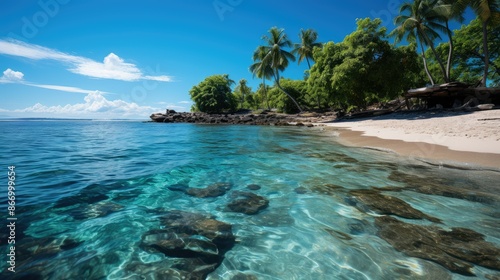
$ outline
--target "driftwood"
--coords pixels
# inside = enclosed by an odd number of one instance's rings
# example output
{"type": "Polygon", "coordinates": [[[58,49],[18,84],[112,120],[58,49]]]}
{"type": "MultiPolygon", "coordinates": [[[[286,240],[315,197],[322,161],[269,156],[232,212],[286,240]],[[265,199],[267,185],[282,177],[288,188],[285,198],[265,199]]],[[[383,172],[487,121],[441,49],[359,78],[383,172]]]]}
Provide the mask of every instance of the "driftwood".
{"type": "Polygon", "coordinates": [[[354,113],[344,117],[347,119],[361,118],[378,116],[392,113],[395,111],[391,109],[382,109],[380,110],[371,110],[354,113]]]}
{"type": "Polygon", "coordinates": [[[500,120],[500,118],[486,118],[482,119],[478,119],[478,121],[495,121],[500,120]]]}
{"type": "Polygon", "coordinates": [[[469,110],[471,109],[470,105],[473,101],[473,99],[471,99],[463,105],[459,107],[451,109],[454,111],[458,111],[465,110],[463,109],[469,110]]]}
{"type": "MultiPolygon", "coordinates": [[[[406,102],[408,109],[412,109],[410,107],[409,99],[414,98],[422,99],[427,101],[427,104],[435,105],[440,104],[447,108],[452,107],[452,105],[457,99],[461,102],[469,103],[470,99],[476,99],[479,106],[479,103],[495,103],[496,105],[500,105],[500,88],[472,87],[470,85],[458,82],[449,83],[416,89],[410,89],[405,96],[406,102]]],[[[466,106],[464,105],[456,110],[463,110],[466,106]]],[[[482,110],[483,108],[479,107],[478,109],[482,110]]]]}

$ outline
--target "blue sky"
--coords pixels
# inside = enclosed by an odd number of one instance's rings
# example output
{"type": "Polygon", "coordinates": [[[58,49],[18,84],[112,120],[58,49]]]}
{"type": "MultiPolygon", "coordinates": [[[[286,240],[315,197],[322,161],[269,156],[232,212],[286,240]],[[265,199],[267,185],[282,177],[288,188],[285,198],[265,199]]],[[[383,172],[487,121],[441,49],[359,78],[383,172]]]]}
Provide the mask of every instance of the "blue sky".
{"type": "MultiPolygon", "coordinates": [[[[290,39],[296,42],[301,28],[313,28],[318,32],[320,41],[342,41],[345,36],[355,30],[357,18],[381,17],[389,29],[393,29],[392,20],[403,0],[376,1],[368,0],[335,1],[327,0],[306,1],[302,0],[279,1],[249,0],[120,1],[116,0],[49,0],[29,1],[0,0],[0,117],[132,118],[146,120],[151,113],[163,111],[167,108],[189,112],[190,106],[189,90],[208,76],[216,74],[228,74],[234,80],[246,79],[255,90],[261,80],[254,79],[248,69],[252,62],[252,54],[256,47],[262,43],[261,38],[273,26],[284,28],[290,39]]],[[[293,64],[284,72],[283,77],[301,79],[306,68],[305,62],[301,65],[293,64]]]]}

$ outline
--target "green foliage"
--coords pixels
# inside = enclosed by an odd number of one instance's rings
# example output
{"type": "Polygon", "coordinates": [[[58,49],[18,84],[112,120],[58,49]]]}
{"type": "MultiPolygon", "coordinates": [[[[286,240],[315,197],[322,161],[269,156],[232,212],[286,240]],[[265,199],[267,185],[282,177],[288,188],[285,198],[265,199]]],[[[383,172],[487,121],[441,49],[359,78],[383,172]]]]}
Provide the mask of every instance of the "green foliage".
{"type": "Polygon", "coordinates": [[[302,29],[299,35],[301,42],[294,44],[294,48],[291,53],[298,56],[298,61],[299,65],[305,58],[307,62],[310,70],[311,67],[310,60],[314,61],[313,56],[313,52],[314,48],[321,48],[322,44],[317,42],[318,35],[316,31],[311,29],[304,30],[302,29]]]}
{"type": "Polygon", "coordinates": [[[280,73],[284,71],[288,66],[290,61],[295,61],[295,56],[286,49],[292,46],[292,42],[288,38],[284,30],[274,27],[269,30],[269,36],[265,34],[262,38],[267,44],[258,47],[253,56],[255,62],[249,69],[256,75],[260,75],[265,78],[269,73],[274,79],[277,87],[287,95],[297,107],[299,111],[303,111],[298,103],[291,94],[288,93],[280,84],[280,73]]]}
{"type": "Polygon", "coordinates": [[[261,83],[259,86],[258,90],[256,91],[254,99],[257,100],[258,103],[260,107],[270,110],[271,108],[269,101],[268,94],[269,96],[269,91],[271,87],[265,84],[266,83],[261,83]]]}
{"type": "Polygon", "coordinates": [[[321,110],[322,108],[334,107],[341,104],[336,103],[334,97],[334,90],[332,86],[331,79],[333,75],[334,68],[342,63],[343,59],[341,54],[344,47],[344,44],[334,44],[333,42],[329,42],[323,45],[323,48],[316,48],[313,53],[313,57],[316,62],[309,72],[309,77],[307,81],[307,87],[309,94],[306,100],[309,106],[316,107],[321,110]]]}
{"type": "Polygon", "coordinates": [[[195,103],[192,108],[192,111],[198,111],[208,113],[221,113],[227,111],[234,111],[237,105],[237,101],[231,91],[231,86],[235,81],[230,80],[228,75],[214,75],[207,78],[199,84],[193,87],[190,91],[191,98],[195,103]]]}
{"type": "Polygon", "coordinates": [[[413,0],[415,1],[403,3],[400,8],[400,14],[394,20],[396,27],[390,34],[396,38],[396,42],[400,42],[404,37],[408,42],[415,43],[420,43],[425,70],[431,83],[434,84],[435,82],[433,77],[428,70],[425,52],[425,46],[429,46],[433,54],[441,69],[444,81],[450,81],[442,59],[437,53],[434,46],[434,41],[441,38],[440,32],[447,32],[448,30],[446,23],[448,18],[452,17],[451,9],[446,9],[444,4],[437,0],[413,0]]]}
{"type": "Polygon", "coordinates": [[[235,88],[234,93],[236,100],[238,100],[239,105],[238,109],[249,109],[250,105],[249,104],[245,104],[247,96],[251,94],[251,88],[247,86],[247,82],[245,79],[241,79],[239,82],[238,86],[235,88]]]}
{"type": "Polygon", "coordinates": [[[331,42],[324,45],[323,49],[317,49],[314,53],[316,64],[312,67],[307,84],[312,100],[319,101],[319,107],[326,105],[339,107],[347,111],[354,108],[363,109],[373,102],[385,101],[397,97],[410,87],[421,80],[418,59],[415,50],[415,45],[395,48],[387,40],[386,28],[381,27],[381,19],[372,20],[368,19],[357,20],[358,29],[345,38],[344,42],[336,44],[331,42]]]}
{"type": "Polygon", "coordinates": [[[272,106],[278,110],[278,112],[286,113],[291,114],[300,112],[296,105],[288,95],[289,95],[293,97],[297,102],[301,103],[302,99],[306,96],[307,85],[305,81],[299,80],[281,79],[280,84],[283,89],[283,91],[276,86],[271,89],[268,93],[270,97],[270,102],[272,106]],[[284,91],[289,94],[285,94],[284,91]]]}
{"type": "MultiPolygon", "coordinates": [[[[451,79],[471,84],[476,84],[483,79],[484,65],[484,50],[483,45],[482,23],[480,19],[475,19],[467,25],[463,25],[460,29],[454,32],[454,36],[455,54],[453,58],[452,64],[451,79]]],[[[500,85],[500,26],[488,26],[488,44],[490,65],[488,78],[493,86],[500,85]]],[[[448,43],[442,43],[437,48],[438,53],[442,55],[447,51],[448,43]]],[[[429,60],[431,71],[436,71],[436,64],[434,60],[429,60]]],[[[444,82],[442,80],[438,82],[444,82]]]]}

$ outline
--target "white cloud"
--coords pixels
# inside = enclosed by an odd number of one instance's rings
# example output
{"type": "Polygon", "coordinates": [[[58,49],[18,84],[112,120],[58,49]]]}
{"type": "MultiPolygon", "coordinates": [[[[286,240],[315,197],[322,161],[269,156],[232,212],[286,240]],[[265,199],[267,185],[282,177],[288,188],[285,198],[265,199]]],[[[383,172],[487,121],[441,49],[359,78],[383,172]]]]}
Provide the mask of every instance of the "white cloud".
{"type": "Polygon", "coordinates": [[[172,82],[173,80],[171,76],[162,75],[156,76],[147,76],[149,75],[145,76],[144,75],[143,79],[148,80],[158,81],[163,82],[172,82]]]}
{"type": "Polygon", "coordinates": [[[177,103],[181,104],[191,104],[194,102],[190,101],[181,101],[177,103]]]}
{"type": "MultiPolygon", "coordinates": [[[[67,92],[80,93],[89,94],[95,92],[95,90],[88,90],[75,87],[55,85],[36,84],[24,81],[24,74],[21,72],[13,70],[9,68],[3,72],[3,75],[0,79],[0,83],[15,83],[22,84],[28,86],[48,89],[67,92]]],[[[105,92],[101,91],[101,93],[109,93],[105,92]]]]}
{"type": "Polygon", "coordinates": [[[122,59],[113,53],[111,53],[105,57],[103,63],[101,63],[89,60],[81,63],[78,63],[75,68],[69,70],[74,73],[97,78],[113,79],[127,81],[134,81],[142,79],[142,74],[140,70],[133,64],[127,63],[122,59]]]}
{"type": "Polygon", "coordinates": [[[30,44],[15,40],[0,40],[0,54],[22,57],[35,60],[54,60],[72,65],[69,71],[77,74],[96,78],[120,80],[125,81],[152,80],[162,82],[172,82],[172,77],[164,75],[145,75],[136,65],[126,62],[116,54],[111,53],[104,58],[102,62],[98,62],[88,58],[68,54],[38,45],[30,44]]]}
{"type": "Polygon", "coordinates": [[[76,63],[78,61],[85,59],[79,57],[67,54],[61,52],[37,45],[30,44],[26,43],[16,40],[11,40],[7,41],[3,40],[0,40],[0,53],[14,56],[18,56],[35,60],[47,59],[60,61],[64,61],[76,63]]]}
{"type": "Polygon", "coordinates": [[[0,83],[18,83],[23,81],[24,75],[22,72],[14,71],[12,69],[8,68],[3,72],[3,76],[1,77],[0,78],[0,83]]]}
{"type": "MultiPolygon", "coordinates": [[[[87,90],[75,87],[66,86],[52,85],[36,84],[26,83],[26,85],[36,87],[54,90],[68,92],[79,93],[90,94],[95,92],[95,90],[87,90]]],[[[104,94],[107,93],[109,92],[100,92],[104,94]]]]}
{"type": "Polygon", "coordinates": [[[70,104],[63,106],[59,105],[55,106],[47,106],[39,103],[27,108],[15,110],[10,110],[0,109],[0,112],[9,113],[22,113],[23,117],[28,114],[32,115],[41,116],[39,115],[54,117],[72,117],[95,118],[142,118],[146,119],[151,114],[162,110],[162,109],[146,106],[140,106],[133,102],[128,102],[121,100],[109,100],[104,97],[102,92],[96,91],[86,95],[84,98],[84,103],[70,104]]]}

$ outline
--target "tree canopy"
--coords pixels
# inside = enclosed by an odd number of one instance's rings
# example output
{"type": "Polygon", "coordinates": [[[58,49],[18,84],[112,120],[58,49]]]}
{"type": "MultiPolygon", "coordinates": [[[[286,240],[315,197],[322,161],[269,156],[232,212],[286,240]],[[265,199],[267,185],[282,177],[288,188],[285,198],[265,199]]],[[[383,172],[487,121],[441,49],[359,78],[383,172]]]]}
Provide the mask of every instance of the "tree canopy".
{"type": "Polygon", "coordinates": [[[402,96],[408,89],[420,87],[430,84],[459,81],[475,85],[490,86],[500,86],[500,0],[409,0],[401,5],[399,14],[395,19],[396,28],[390,32],[382,24],[380,19],[358,19],[356,29],[341,42],[318,42],[318,33],[313,29],[301,29],[296,43],[292,42],[283,29],[273,27],[262,37],[263,43],[255,49],[249,70],[253,76],[263,80],[254,94],[245,79],[241,79],[232,94],[231,89],[232,82],[227,75],[211,76],[190,91],[192,98],[195,102],[193,109],[210,113],[243,109],[274,108],[281,112],[292,113],[301,112],[303,108],[309,110],[341,110],[345,112],[365,109],[371,104],[388,101],[402,96]],[[305,60],[309,66],[302,80],[292,80],[285,78],[285,70],[296,60],[300,63],[305,60]],[[471,8],[478,18],[456,30],[450,30],[450,22],[463,23],[466,8],[471,8]],[[274,84],[266,85],[266,80],[272,80],[274,84]]]}
{"type": "Polygon", "coordinates": [[[231,86],[235,82],[230,79],[228,75],[214,75],[207,78],[199,84],[193,87],[190,91],[191,99],[195,102],[193,110],[208,113],[221,113],[225,111],[234,111],[236,107],[237,101],[232,93],[231,86]]]}

